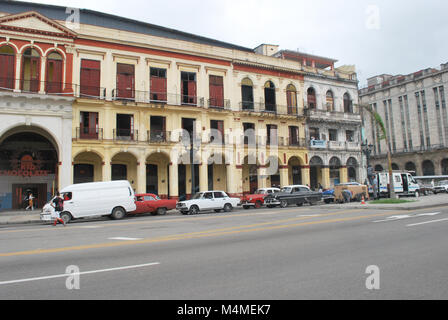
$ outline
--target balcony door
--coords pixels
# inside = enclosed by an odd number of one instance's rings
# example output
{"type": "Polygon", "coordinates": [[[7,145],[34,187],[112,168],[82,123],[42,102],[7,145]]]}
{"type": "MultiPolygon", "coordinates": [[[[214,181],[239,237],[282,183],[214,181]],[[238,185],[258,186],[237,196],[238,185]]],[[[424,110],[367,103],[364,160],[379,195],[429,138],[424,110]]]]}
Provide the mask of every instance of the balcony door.
{"type": "Polygon", "coordinates": [[[62,93],[63,87],[63,60],[60,54],[56,52],[53,52],[48,55],[47,59],[46,72],[46,92],[48,93],[57,94],[62,93]]]}
{"type": "Polygon", "coordinates": [[[117,88],[116,97],[119,99],[126,99],[133,100],[135,97],[135,69],[134,65],[117,63],[117,88]]]}
{"type": "Polygon", "coordinates": [[[14,70],[15,56],[14,51],[11,47],[7,46],[0,47],[0,89],[14,89],[14,70]]]}
{"type": "Polygon", "coordinates": [[[37,50],[29,48],[24,53],[22,59],[22,70],[21,89],[26,92],[33,92],[35,93],[39,91],[40,85],[40,64],[41,58],[37,50]]]}
{"type": "Polygon", "coordinates": [[[81,112],[80,117],[80,138],[83,139],[98,139],[99,128],[98,125],[98,113],[94,112],[81,112]]]}

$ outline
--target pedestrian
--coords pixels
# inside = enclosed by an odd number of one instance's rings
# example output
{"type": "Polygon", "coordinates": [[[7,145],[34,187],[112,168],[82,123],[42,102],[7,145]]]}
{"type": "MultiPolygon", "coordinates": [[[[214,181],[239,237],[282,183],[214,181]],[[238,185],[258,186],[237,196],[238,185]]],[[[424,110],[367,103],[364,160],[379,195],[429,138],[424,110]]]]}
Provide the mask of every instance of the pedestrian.
{"type": "Polygon", "coordinates": [[[64,220],[62,218],[61,220],[60,214],[63,210],[63,203],[64,201],[59,192],[58,192],[56,196],[51,203],[51,206],[55,209],[53,218],[55,219],[54,222],[53,226],[55,226],[59,223],[63,224],[64,226],[66,225],[64,220]]]}
{"type": "Polygon", "coordinates": [[[34,201],[34,197],[32,193],[29,193],[28,198],[27,196],[28,206],[27,205],[26,210],[30,210],[32,211],[34,210],[34,206],[33,201],[34,201]]]}

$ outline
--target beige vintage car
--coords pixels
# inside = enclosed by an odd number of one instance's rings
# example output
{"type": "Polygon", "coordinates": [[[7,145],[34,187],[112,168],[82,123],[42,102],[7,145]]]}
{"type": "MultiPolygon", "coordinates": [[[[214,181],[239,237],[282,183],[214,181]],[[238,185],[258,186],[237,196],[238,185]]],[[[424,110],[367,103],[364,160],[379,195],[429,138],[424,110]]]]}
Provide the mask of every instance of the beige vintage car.
{"type": "Polygon", "coordinates": [[[334,191],[334,201],[340,203],[345,202],[344,199],[343,191],[348,189],[351,193],[351,201],[355,201],[359,202],[362,200],[362,196],[364,196],[365,201],[369,200],[369,197],[368,186],[364,185],[354,182],[350,183],[346,183],[335,186],[334,191]]]}

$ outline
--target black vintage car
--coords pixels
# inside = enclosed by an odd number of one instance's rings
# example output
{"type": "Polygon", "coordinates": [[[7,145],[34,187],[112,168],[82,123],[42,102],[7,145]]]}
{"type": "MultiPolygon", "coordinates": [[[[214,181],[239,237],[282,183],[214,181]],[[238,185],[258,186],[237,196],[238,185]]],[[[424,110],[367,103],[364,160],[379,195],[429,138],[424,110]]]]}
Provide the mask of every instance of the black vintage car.
{"type": "Polygon", "coordinates": [[[287,186],[282,188],[280,192],[272,195],[268,195],[265,199],[265,203],[267,207],[272,208],[278,206],[284,208],[290,205],[294,205],[301,206],[306,203],[313,205],[322,200],[322,192],[317,192],[311,191],[307,186],[297,185],[287,186]]]}

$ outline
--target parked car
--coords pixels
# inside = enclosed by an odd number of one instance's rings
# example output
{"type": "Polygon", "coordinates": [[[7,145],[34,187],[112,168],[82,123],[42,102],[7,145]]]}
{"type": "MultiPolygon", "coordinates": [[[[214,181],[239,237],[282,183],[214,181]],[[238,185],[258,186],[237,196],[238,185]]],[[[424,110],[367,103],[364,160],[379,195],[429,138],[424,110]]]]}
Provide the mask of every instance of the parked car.
{"type": "Polygon", "coordinates": [[[215,212],[219,212],[223,210],[226,212],[230,212],[236,207],[240,205],[241,200],[238,198],[232,198],[227,195],[224,191],[208,191],[204,192],[200,192],[194,195],[194,197],[190,200],[178,202],[176,208],[183,214],[197,214],[204,211],[209,211],[214,210],[215,212]]]}
{"type": "Polygon", "coordinates": [[[329,190],[324,190],[322,194],[322,200],[327,204],[329,204],[335,201],[335,190],[333,189],[327,189],[329,190]]]}
{"type": "Polygon", "coordinates": [[[445,181],[440,181],[434,188],[434,192],[435,194],[439,193],[446,192],[448,193],[448,180],[443,180],[445,181]]]}
{"type": "Polygon", "coordinates": [[[143,214],[150,213],[154,215],[165,215],[167,211],[171,210],[176,209],[177,200],[160,199],[157,195],[153,194],[136,194],[136,205],[137,209],[129,214],[143,214]]]}
{"type": "Polygon", "coordinates": [[[280,188],[262,188],[257,190],[254,194],[247,195],[242,197],[241,202],[244,209],[256,208],[256,209],[260,208],[264,205],[265,201],[264,200],[267,195],[274,194],[280,192],[280,188]]]}
{"type": "MultiPolygon", "coordinates": [[[[131,185],[128,181],[112,181],[110,182],[102,182],[78,184],[72,185],[62,189],[60,192],[64,200],[64,210],[60,213],[60,217],[67,223],[72,220],[82,218],[88,218],[102,216],[108,216],[115,220],[121,219],[125,217],[127,213],[131,212],[136,210],[135,195],[131,185]]],[[[52,214],[55,210],[48,202],[44,207],[40,216],[42,221],[53,221],[52,214]]]]}
{"type": "Polygon", "coordinates": [[[268,207],[273,207],[280,206],[282,209],[290,205],[294,204],[298,206],[301,206],[306,203],[313,205],[322,200],[322,192],[317,192],[311,191],[309,187],[302,185],[284,186],[279,193],[269,195],[265,197],[265,202],[268,207]]]}

